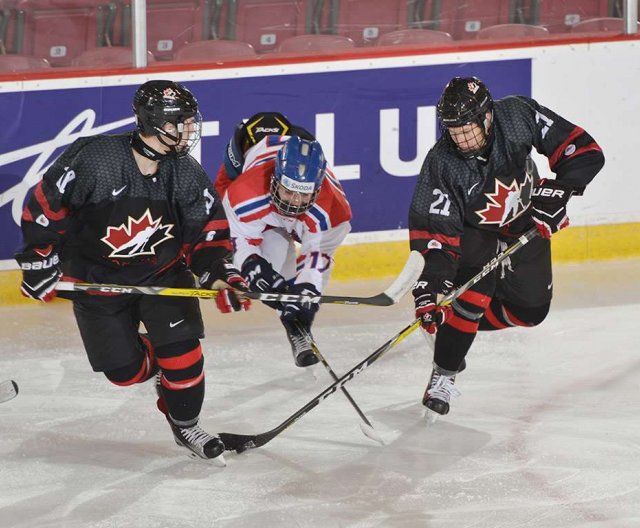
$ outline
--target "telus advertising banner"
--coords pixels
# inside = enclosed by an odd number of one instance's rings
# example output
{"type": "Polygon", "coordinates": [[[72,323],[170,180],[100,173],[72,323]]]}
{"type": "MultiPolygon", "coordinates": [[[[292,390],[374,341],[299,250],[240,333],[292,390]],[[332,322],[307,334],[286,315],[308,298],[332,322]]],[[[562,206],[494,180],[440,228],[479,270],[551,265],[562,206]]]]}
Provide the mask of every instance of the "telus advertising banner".
{"type": "MultiPolygon", "coordinates": [[[[248,77],[184,82],[198,99],[204,122],[201,144],[194,154],[213,179],[221,162],[225,146],[237,123],[260,111],[278,111],[316,135],[345,190],[353,209],[353,233],[406,229],[410,197],[424,157],[439,135],[435,106],[446,83],[454,76],[477,76],[485,82],[496,99],[511,94],[531,95],[531,59],[520,59],[458,64],[381,68],[361,70],[248,77]]],[[[0,114],[4,118],[0,131],[0,261],[9,261],[21,242],[19,227],[21,212],[26,199],[45,171],[66,146],[80,136],[115,133],[133,128],[132,99],[137,85],[81,87],[78,79],[63,80],[70,88],[62,88],[0,93],[0,114]]],[[[181,83],[180,74],[165,76],[181,83]]]]}

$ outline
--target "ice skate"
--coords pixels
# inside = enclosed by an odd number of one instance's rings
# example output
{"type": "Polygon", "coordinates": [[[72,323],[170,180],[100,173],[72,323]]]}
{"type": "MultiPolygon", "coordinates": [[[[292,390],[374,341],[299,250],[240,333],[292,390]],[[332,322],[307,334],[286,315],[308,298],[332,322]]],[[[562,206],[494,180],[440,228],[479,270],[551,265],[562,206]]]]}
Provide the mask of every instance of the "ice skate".
{"type": "Polygon", "coordinates": [[[425,417],[428,423],[434,423],[439,416],[448,414],[450,408],[450,398],[460,396],[460,391],[454,386],[455,378],[457,372],[444,370],[436,365],[434,365],[428,385],[423,396],[422,403],[427,409],[425,417]]]}
{"type": "Polygon", "coordinates": [[[169,417],[169,423],[173,432],[176,444],[189,450],[188,456],[195,459],[199,458],[207,460],[212,462],[220,467],[225,467],[226,463],[223,455],[225,448],[223,443],[218,436],[211,435],[205,431],[197,424],[189,427],[181,427],[173,423],[169,417]]]}
{"type": "Polygon", "coordinates": [[[297,323],[291,323],[283,321],[287,336],[291,346],[294,359],[296,366],[301,367],[308,367],[318,363],[318,357],[314,354],[311,343],[312,337],[309,331],[305,332],[301,329],[297,323]]]}
{"type": "Polygon", "coordinates": [[[211,461],[221,467],[225,467],[226,463],[224,459],[223,454],[225,447],[222,441],[216,436],[209,435],[196,424],[188,427],[182,427],[174,423],[169,414],[167,406],[161,390],[161,372],[158,372],[155,379],[155,387],[158,398],[157,403],[158,409],[164,414],[171,429],[176,443],[179,446],[189,450],[188,456],[195,459],[200,458],[211,461]]]}

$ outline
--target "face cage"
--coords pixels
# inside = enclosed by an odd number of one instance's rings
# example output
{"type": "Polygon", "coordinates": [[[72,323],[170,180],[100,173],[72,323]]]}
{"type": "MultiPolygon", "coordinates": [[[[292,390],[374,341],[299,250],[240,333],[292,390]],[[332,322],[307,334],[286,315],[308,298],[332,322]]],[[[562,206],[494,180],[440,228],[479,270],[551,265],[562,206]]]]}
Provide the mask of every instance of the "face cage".
{"type": "Polygon", "coordinates": [[[294,205],[280,198],[278,191],[280,183],[275,177],[272,177],[270,187],[270,195],[275,206],[279,213],[286,216],[298,216],[309,210],[316,200],[320,190],[320,188],[316,189],[312,194],[311,198],[308,203],[300,203],[300,205],[294,205]]]}
{"type": "Polygon", "coordinates": [[[202,126],[202,117],[199,111],[196,114],[185,119],[193,119],[193,122],[187,123],[178,120],[174,123],[170,121],[165,121],[162,125],[153,127],[157,134],[158,140],[164,145],[169,148],[169,155],[179,158],[187,156],[197,144],[201,138],[202,126]],[[165,131],[162,127],[168,122],[177,127],[178,133],[176,136],[165,131]],[[185,126],[194,129],[189,132],[186,138],[182,137],[186,134],[184,130],[185,126]],[[172,143],[166,142],[163,138],[168,138],[172,143]]]}
{"type": "Polygon", "coordinates": [[[447,139],[461,157],[466,159],[470,159],[483,154],[487,150],[490,145],[490,135],[485,126],[485,121],[484,117],[479,117],[463,125],[455,126],[451,126],[441,125],[442,133],[446,135],[447,139]],[[455,134],[450,133],[452,128],[460,128],[470,124],[478,125],[475,131],[460,132],[455,134]],[[464,139],[467,143],[476,143],[473,147],[463,150],[454,139],[454,137],[464,139]]]}

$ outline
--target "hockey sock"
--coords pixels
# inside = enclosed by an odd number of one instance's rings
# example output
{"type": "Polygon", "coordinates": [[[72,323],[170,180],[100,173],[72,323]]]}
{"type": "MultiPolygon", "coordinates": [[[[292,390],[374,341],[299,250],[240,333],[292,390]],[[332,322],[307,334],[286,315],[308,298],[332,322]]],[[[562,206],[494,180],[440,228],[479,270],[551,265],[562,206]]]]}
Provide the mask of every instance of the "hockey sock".
{"type": "Polygon", "coordinates": [[[154,349],[146,335],[139,335],[139,348],[143,353],[141,358],[125,366],[110,370],[104,372],[105,376],[113,383],[120,386],[127,386],[143,382],[154,376],[158,369],[155,358],[154,349]]]}
{"type": "Polygon", "coordinates": [[[490,301],[490,297],[477,291],[468,290],[452,303],[453,313],[439,329],[436,335],[434,362],[440,367],[449,371],[457,371],[462,363],[475,338],[478,328],[478,323],[490,301]]]}
{"type": "Polygon", "coordinates": [[[156,347],[157,362],[162,371],[161,380],[161,391],[171,418],[177,423],[190,423],[198,418],[204,398],[204,373],[203,369],[204,361],[199,340],[195,339],[156,347]]]}
{"type": "Polygon", "coordinates": [[[461,365],[476,336],[476,332],[464,332],[457,329],[452,326],[445,324],[439,328],[436,337],[434,356],[434,363],[444,370],[456,372],[461,365]]]}
{"type": "Polygon", "coordinates": [[[550,307],[550,303],[541,306],[533,307],[525,307],[516,305],[507,301],[496,299],[494,298],[485,312],[484,316],[480,321],[479,330],[484,331],[498,330],[516,326],[530,327],[538,325],[545,319],[550,307]]]}

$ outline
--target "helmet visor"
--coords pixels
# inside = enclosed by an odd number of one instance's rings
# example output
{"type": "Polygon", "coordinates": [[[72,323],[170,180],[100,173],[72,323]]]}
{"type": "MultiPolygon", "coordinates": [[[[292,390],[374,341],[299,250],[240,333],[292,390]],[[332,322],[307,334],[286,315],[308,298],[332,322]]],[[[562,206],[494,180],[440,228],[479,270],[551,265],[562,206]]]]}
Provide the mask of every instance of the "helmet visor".
{"type": "Polygon", "coordinates": [[[319,188],[314,190],[314,184],[309,182],[299,182],[283,176],[281,182],[275,177],[272,178],[270,191],[273,202],[278,212],[286,216],[297,216],[309,210],[314,203],[319,192],[319,188]]]}
{"type": "Polygon", "coordinates": [[[460,153],[464,156],[472,157],[482,152],[487,145],[488,139],[487,132],[483,126],[476,122],[472,122],[459,126],[446,127],[446,132],[452,142],[460,153]]]}
{"type": "Polygon", "coordinates": [[[190,116],[167,120],[155,129],[159,132],[158,138],[165,146],[169,147],[170,151],[178,157],[183,157],[190,153],[200,140],[202,127],[202,118],[199,112],[190,116]]]}

